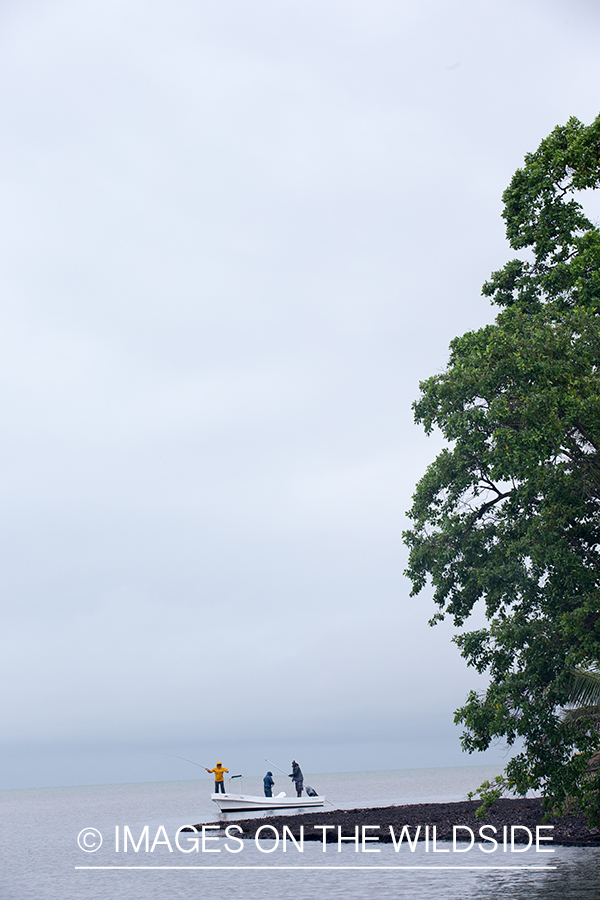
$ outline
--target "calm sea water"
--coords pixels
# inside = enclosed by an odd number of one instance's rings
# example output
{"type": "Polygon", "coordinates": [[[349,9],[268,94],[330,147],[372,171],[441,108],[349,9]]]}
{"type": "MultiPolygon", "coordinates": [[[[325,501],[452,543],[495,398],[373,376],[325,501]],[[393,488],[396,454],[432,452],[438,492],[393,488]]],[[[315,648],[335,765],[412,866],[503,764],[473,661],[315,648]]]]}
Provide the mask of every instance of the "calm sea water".
{"type": "MultiPolygon", "coordinates": [[[[384,892],[395,898],[450,900],[501,898],[516,900],[597,900],[600,895],[600,849],[555,847],[555,853],[482,853],[477,846],[467,853],[454,853],[450,845],[438,844],[439,853],[426,852],[423,842],[412,852],[404,843],[397,853],[391,845],[364,845],[381,852],[356,852],[353,844],[344,844],[340,853],[335,845],[306,842],[302,854],[289,841],[284,854],[282,845],[265,839],[260,848],[248,840],[238,853],[239,844],[226,841],[222,833],[201,852],[182,853],[175,846],[175,830],[185,824],[216,821],[215,808],[210,799],[211,781],[197,781],[0,791],[0,896],[5,900],[175,900],[186,898],[246,900],[302,900],[319,896],[357,900],[380,897],[384,892]],[[137,852],[115,853],[115,828],[118,824],[121,838],[126,825],[137,842],[148,825],[149,851],[142,841],[137,852]],[[76,842],[81,830],[95,828],[104,841],[96,852],[84,852],[76,842]],[[115,869],[114,865],[152,868],[115,869]],[[110,867],[90,869],[81,866],[110,867]]],[[[307,779],[339,809],[403,803],[465,799],[466,793],[498,770],[487,766],[314,775],[307,779]]],[[[261,779],[244,778],[243,793],[260,793],[261,779]]],[[[223,817],[223,825],[233,824],[240,814],[223,817]]],[[[276,789],[289,788],[282,775],[276,789]]],[[[88,845],[99,839],[90,833],[88,845]]]]}

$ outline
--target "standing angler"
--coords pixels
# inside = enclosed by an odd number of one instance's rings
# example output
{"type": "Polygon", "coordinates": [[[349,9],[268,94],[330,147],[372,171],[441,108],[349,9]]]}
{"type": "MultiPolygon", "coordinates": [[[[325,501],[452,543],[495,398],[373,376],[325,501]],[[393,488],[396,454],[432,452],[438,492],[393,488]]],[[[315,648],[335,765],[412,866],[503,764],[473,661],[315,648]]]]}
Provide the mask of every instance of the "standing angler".
{"type": "Polygon", "coordinates": [[[272,789],[275,782],[274,781],[271,771],[268,771],[265,776],[263,780],[264,792],[265,797],[272,797],[272,789]]]}
{"type": "Polygon", "coordinates": [[[289,776],[295,784],[296,789],[298,798],[302,796],[303,786],[303,774],[297,762],[294,759],[292,762],[292,772],[289,776]]]}
{"type": "Polygon", "coordinates": [[[225,793],[224,782],[224,773],[229,773],[228,769],[222,766],[222,762],[218,761],[215,768],[211,769],[206,768],[207,773],[214,773],[215,777],[215,794],[220,792],[225,793]]]}

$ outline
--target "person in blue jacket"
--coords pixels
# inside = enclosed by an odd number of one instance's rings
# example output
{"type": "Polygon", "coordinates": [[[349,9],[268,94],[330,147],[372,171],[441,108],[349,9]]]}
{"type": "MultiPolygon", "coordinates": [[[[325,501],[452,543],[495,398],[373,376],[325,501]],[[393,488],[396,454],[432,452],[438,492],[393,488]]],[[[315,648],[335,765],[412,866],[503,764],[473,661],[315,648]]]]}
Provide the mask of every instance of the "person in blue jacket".
{"type": "Polygon", "coordinates": [[[264,789],[264,793],[265,797],[272,797],[272,788],[275,782],[272,776],[272,772],[268,771],[265,776],[263,780],[264,789]]]}

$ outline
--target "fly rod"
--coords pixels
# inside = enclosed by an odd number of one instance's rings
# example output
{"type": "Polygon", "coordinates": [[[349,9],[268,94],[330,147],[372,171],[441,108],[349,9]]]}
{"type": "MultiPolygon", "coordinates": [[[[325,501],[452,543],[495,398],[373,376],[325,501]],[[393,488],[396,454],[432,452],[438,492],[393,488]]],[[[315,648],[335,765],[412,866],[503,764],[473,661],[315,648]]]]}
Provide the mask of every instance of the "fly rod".
{"type": "Polygon", "coordinates": [[[286,772],[278,766],[267,759],[265,759],[265,761],[276,768],[284,774],[288,775],[288,773],[286,772]]]}
{"type": "MultiPolygon", "coordinates": [[[[284,774],[289,775],[285,771],[278,766],[267,759],[265,757],[265,761],[276,768],[284,774]]],[[[327,802],[335,808],[335,804],[334,804],[326,798],[324,798],[326,803],[327,802]]]]}
{"type": "MultiPolygon", "coordinates": [[[[207,767],[186,758],[181,757],[173,754],[167,753],[166,755],[186,761],[191,763],[204,769],[209,772],[211,771],[207,767]]],[[[233,775],[229,778],[240,778],[244,776],[241,774],[239,775],[233,775]]]]}
{"type": "Polygon", "coordinates": [[[190,763],[205,769],[205,770],[209,771],[207,766],[203,766],[203,765],[188,759],[172,754],[168,753],[165,755],[168,755],[174,758],[177,758],[181,760],[186,761],[190,763]]]}

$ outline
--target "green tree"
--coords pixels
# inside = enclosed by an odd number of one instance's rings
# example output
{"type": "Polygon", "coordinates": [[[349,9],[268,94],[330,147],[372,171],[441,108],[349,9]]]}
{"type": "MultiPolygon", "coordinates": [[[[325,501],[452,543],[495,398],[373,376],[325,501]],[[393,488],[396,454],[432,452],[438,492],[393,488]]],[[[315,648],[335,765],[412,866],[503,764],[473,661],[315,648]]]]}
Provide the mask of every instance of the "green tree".
{"type": "Polygon", "coordinates": [[[502,784],[517,794],[537,788],[554,809],[575,797],[592,822],[600,822],[600,771],[589,764],[600,745],[600,737],[594,716],[564,717],[573,696],[572,670],[600,659],[600,231],[586,216],[576,194],[600,187],[600,116],[587,128],[575,119],[554,130],[516,173],[503,196],[507,237],[513,249],[523,253],[492,275],[482,292],[501,308],[494,324],[454,339],[446,371],[421,383],[421,397],[414,405],[415,419],[429,433],[437,426],[448,443],[417,485],[409,515],[413,526],[403,535],[410,551],[407,573],[417,594],[430,579],[438,609],[431,623],[450,615],[462,627],[477,604],[484,604],[487,626],[454,637],[468,664],[489,675],[489,688],[482,694],[472,691],[454,719],[465,726],[462,741],[467,752],[483,750],[499,739],[520,749],[508,763],[502,784]]]}

